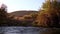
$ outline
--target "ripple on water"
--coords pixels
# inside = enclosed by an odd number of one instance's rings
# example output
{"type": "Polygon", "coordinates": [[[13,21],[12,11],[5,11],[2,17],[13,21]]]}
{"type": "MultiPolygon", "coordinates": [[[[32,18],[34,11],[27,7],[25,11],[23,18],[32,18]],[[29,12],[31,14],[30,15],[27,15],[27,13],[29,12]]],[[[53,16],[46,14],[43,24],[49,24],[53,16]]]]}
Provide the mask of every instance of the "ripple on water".
{"type": "Polygon", "coordinates": [[[1,32],[5,34],[38,34],[40,29],[41,28],[35,27],[0,27],[1,32]]]}

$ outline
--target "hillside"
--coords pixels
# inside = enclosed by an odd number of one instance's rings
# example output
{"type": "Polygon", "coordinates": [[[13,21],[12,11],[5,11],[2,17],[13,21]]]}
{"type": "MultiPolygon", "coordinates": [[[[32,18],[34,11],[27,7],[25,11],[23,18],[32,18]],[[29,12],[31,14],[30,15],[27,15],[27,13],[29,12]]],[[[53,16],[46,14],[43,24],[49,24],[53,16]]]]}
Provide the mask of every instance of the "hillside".
{"type": "Polygon", "coordinates": [[[38,11],[27,11],[21,10],[23,11],[15,11],[11,13],[9,13],[9,15],[20,16],[28,15],[34,13],[38,13],[38,11]]]}

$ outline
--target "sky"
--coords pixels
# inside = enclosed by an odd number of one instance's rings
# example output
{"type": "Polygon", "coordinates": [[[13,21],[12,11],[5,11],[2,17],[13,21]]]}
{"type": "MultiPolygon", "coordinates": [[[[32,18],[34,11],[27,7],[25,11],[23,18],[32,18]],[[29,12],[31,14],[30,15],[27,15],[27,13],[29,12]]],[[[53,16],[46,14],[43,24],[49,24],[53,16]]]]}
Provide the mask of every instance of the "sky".
{"type": "Polygon", "coordinates": [[[22,10],[39,10],[41,8],[42,4],[44,1],[45,0],[0,0],[0,5],[3,4],[4,4],[8,7],[7,8],[8,13],[15,11],[22,10]]]}

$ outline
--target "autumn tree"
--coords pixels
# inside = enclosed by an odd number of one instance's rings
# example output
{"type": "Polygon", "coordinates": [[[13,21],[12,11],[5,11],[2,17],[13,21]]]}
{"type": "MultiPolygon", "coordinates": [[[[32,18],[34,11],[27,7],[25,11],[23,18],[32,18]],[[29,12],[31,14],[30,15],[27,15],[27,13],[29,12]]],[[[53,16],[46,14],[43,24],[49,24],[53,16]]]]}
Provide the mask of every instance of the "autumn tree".
{"type": "Polygon", "coordinates": [[[37,15],[40,15],[37,17],[38,21],[37,19],[38,23],[38,26],[49,27],[60,27],[59,20],[60,22],[60,2],[59,2],[55,0],[54,1],[52,0],[48,0],[50,1],[45,1],[47,2],[43,3],[42,9],[38,11],[40,11],[41,12],[37,15]]]}

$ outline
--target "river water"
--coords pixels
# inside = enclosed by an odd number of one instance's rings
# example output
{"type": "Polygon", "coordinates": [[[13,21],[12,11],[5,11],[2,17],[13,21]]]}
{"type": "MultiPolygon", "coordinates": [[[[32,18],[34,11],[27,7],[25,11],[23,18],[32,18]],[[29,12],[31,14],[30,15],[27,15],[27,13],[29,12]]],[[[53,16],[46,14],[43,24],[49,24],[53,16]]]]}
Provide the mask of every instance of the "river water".
{"type": "MultiPolygon", "coordinates": [[[[19,27],[15,26],[17,27],[0,27],[0,34],[41,34],[41,32],[43,32],[47,31],[47,28],[43,28],[35,27],[19,27]]],[[[49,27],[49,31],[52,31],[50,29],[49,27]]]]}

